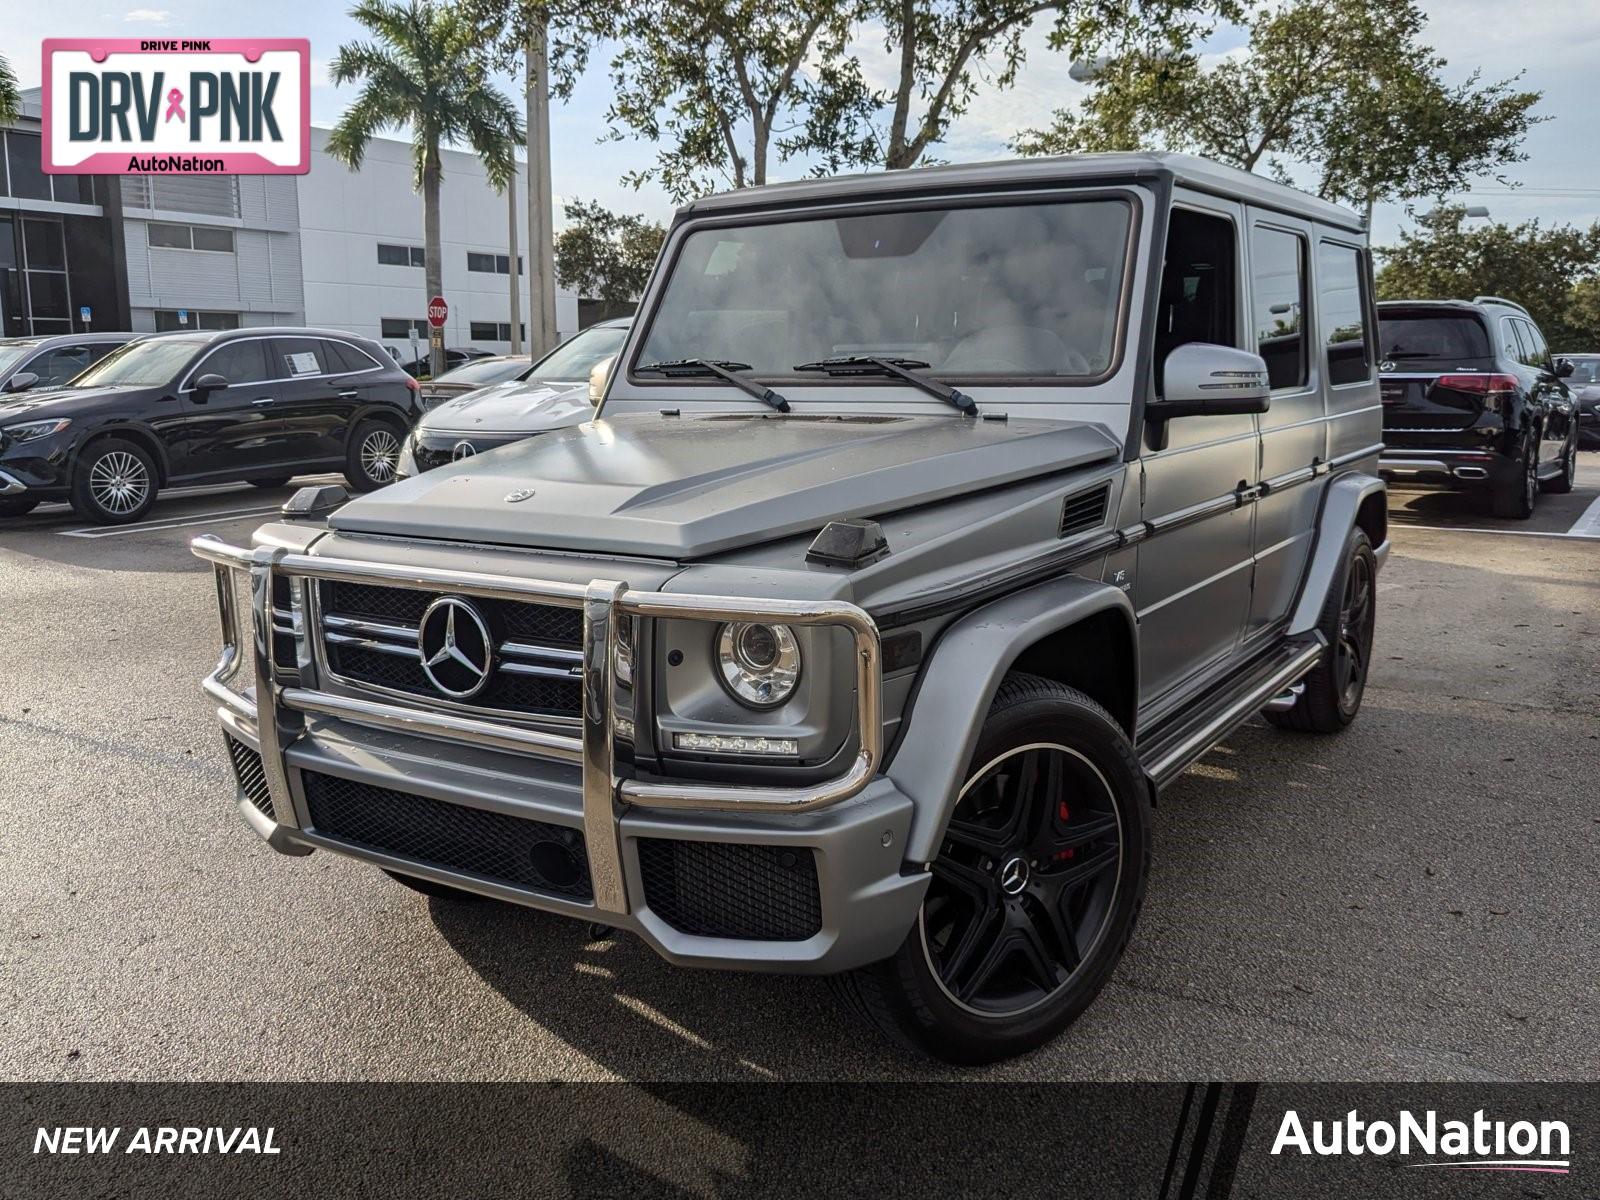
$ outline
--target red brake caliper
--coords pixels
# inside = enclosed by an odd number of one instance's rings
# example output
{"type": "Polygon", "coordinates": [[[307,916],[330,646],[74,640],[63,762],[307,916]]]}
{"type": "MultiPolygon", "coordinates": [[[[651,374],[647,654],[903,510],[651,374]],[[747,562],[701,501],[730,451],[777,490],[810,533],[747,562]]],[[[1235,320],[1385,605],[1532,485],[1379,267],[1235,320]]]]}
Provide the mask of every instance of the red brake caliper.
{"type": "MultiPolygon", "coordinates": [[[[1064,799],[1058,802],[1058,822],[1063,825],[1068,823],[1070,819],[1070,812],[1069,805],[1064,799]]],[[[1056,861],[1068,860],[1074,857],[1075,849],[1064,849],[1055,853],[1054,857],[1056,861]]]]}

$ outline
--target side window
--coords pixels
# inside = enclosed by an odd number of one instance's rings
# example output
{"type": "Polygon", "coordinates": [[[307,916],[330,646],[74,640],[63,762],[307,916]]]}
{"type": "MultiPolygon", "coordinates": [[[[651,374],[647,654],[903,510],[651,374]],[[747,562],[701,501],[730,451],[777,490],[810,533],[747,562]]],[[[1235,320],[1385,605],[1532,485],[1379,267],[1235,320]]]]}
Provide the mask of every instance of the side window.
{"type": "Polygon", "coordinates": [[[1158,391],[1162,383],[1162,373],[1167,355],[1178,346],[1196,341],[1236,347],[1236,245],[1233,223],[1227,219],[1176,207],[1171,213],[1157,318],[1155,369],[1158,391]]]}
{"type": "Polygon", "coordinates": [[[1370,324],[1364,297],[1361,251],[1329,242],[1321,242],[1318,254],[1318,281],[1319,301],[1325,334],[1328,379],[1331,386],[1361,382],[1371,378],[1372,357],[1370,324]]]}
{"type": "Polygon", "coordinates": [[[195,374],[218,374],[227,379],[230,385],[260,383],[273,378],[266,355],[266,342],[260,339],[249,339],[227,343],[205,358],[197,368],[195,374]]]}
{"type": "Polygon", "coordinates": [[[1523,321],[1525,335],[1529,341],[1529,349],[1531,357],[1529,365],[1548,370],[1552,368],[1547,344],[1538,328],[1530,321],[1523,321]]]}
{"type": "Polygon", "coordinates": [[[327,343],[317,339],[305,338],[277,338],[272,341],[273,351],[280,376],[291,380],[296,378],[338,373],[338,368],[328,363],[327,343]]]}
{"type": "Polygon", "coordinates": [[[1267,365],[1272,389],[1304,387],[1309,376],[1305,334],[1306,308],[1306,260],[1305,239],[1294,233],[1257,226],[1251,236],[1251,277],[1254,332],[1258,352],[1267,365]]]}
{"type": "Polygon", "coordinates": [[[1502,320],[1501,325],[1504,336],[1505,351],[1513,361],[1525,363],[1528,351],[1521,333],[1518,327],[1520,323],[1513,319],[1507,318],[1502,320]]]}
{"type": "Polygon", "coordinates": [[[93,354],[88,346],[67,346],[54,349],[33,359],[24,369],[39,376],[39,387],[63,385],[83,371],[93,360],[93,354]]]}

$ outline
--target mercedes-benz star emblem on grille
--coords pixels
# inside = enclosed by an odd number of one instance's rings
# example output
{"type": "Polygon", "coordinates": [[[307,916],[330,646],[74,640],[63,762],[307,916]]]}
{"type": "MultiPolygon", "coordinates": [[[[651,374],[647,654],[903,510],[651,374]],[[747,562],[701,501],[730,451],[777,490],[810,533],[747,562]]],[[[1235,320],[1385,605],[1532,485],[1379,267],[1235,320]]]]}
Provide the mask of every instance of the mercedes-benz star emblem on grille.
{"type": "Polygon", "coordinates": [[[1393,361],[1387,360],[1380,364],[1380,373],[1390,373],[1394,372],[1396,365],[1393,361]]]}
{"type": "Polygon", "coordinates": [[[446,596],[433,601],[425,611],[418,630],[417,641],[423,672],[438,690],[452,698],[467,699],[478,693],[493,675],[493,643],[486,624],[476,608],[463,599],[446,596]]]}
{"type": "Polygon", "coordinates": [[[507,494],[504,498],[506,503],[515,503],[520,502],[532,497],[535,493],[534,489],[518,489],[507,494]]]}
{"type": "Polygon", "coordinates": [[[474,446],[470,441],[462,440],[454,445],[451,453],[452,461],[459,461],[473,456],[477,453],[474,446]]]}

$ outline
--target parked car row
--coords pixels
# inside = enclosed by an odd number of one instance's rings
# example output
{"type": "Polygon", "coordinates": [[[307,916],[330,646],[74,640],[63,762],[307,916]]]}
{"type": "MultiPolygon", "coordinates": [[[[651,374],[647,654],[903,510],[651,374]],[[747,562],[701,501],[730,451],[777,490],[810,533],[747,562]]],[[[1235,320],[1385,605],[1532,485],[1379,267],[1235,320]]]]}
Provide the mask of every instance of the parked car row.
{"type": "Polygon", "coordinates": [[[1577,366],[1571,359],[1554,359],[1540,330],[1522,305],[1500,297],[1480,296],[1471,301],[1393,301],[1378,305],[1385,447],[1379,469],[1386,478],[1424,486],[1486,490],[1494,515],[1517,520],[1531,517],[1540,491],[1569,492],[1574,482],[1580,433],[1587,421],[1591,439],[1600,435],[1600,389],[1592,386],[1600,359],[1588,355],[1585,390],[1574,390],[1577,366]]]}
{"type": "Polygon", "coordinates": [[[187,484],[245,482],[272,488],[298,474],[339,470],[356,492],[392,483],[399,473],[415,474],[417,455],[430,465],[586,417],[592,411],[585,388],[593,363],[617,352],[628,324],[622,320],[583,331],[534,365],[527,356],[462,355],[456,368],[422,385],[376,341],[334,329],[276,328],[162,334],[104,333],[0,340],[0,518],[25,514],[46,501],[68,501],[83,518],[108,525],[136,521],[148,512],[162,489],[187,484]],[[413,437],[419,417],[442,406],[437,433],[413,437]],[[471,395],[470,409],[450,403],[471,395]],[[442,458],[434,451],[442,438],[448,442],[442,458]]]}

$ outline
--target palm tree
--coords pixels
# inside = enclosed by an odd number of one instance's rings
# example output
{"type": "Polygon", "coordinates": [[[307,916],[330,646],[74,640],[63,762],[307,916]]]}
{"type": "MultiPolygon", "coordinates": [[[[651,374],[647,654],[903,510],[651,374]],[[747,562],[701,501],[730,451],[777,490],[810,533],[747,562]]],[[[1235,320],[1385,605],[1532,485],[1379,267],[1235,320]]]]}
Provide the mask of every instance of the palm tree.
{"type": "MultiPolygon", "coordinates": [[[[477,29],[462,16],[460,7],[416,0],[401,4],[380,0],[362,0],[350,14],[375,35],[376,42],[353,42],[341,47],[330,68],[335,84],[362,80],[362,91],[329,135],[328,151],[352,169],[359,169],[370,138],[385,130],[410,127],[415,168],[415,185],[422,195],[424,211],[425,279],[428,296],[443,294],[439,198],[442,175],[440,144],[465,142],[482,158],[491,184],[503,190],[516,168],[514,150],[524,134],[515,106],[491,84],[477,29]]],[[[442,348],[431,353],[431,372],[437,376],[444,368],[442,348]]]]}
{"type": "Polygon", "coordinates": [[[0,121],[10,121],[15,119],[21,110],[20,94],[14,72],[5,58],[0,55],[0,121]]]}

